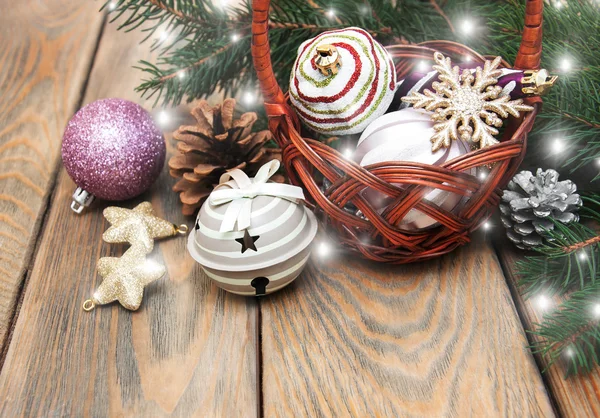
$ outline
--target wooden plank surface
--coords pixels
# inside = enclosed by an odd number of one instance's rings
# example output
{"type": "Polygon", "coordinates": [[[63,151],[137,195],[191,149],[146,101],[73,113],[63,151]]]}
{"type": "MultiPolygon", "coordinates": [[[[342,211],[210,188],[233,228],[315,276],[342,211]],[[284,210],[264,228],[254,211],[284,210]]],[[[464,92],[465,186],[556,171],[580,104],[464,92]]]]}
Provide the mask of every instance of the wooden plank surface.
{"type": "MultiPolygon", "coordinates": [[[[24,297],[0,375],[0,416],[215,416],[238,417],[266,416],[553,416],[552,407],[527,343],[499,264],[489,245],[480,241],[438,260],[410,266],[383,266],[336,254],[323,261],[317,256],[300,279],[288,289],[260,300],[260,319],[257,300],[225,294],[210,283],[187,254],[183,237],[159,243],[150,257],[167,265],[167,277],[148,287],[141,309],[133,314],[114,304],[85,314],[80,307],[101,281],[94,269],[101,256],[120,256],[127,247],[102,243],[101,236],[107,225],[100,212],[107,205],[100,203],[83,216],[75,216],[68,207],[74,186],[62,168],[53,192],[62,129],[78,104],[101,26],[100,3],[50,0],[44,3],[16,2],[0,12],[0,36],[9,41],[0,46],[0,339],[1,350],[24,277],[28,276],[24,297]],[[35,242],[38,248],[30,265],[35,242]]],[[[149,55],[148,45],[137,45],[142,33],[119,34],[109,25],[102,37],[84,97],[85,103],[104,97],[121,97],[140,102],[132,88],[139,83],[140,73],[130,66],[149,55]]],[[[550,372],[547,378],[560,412],[566,416],[600,416],[597,375],[564,382],[560,371],[550,372]]],[[[193,221],[180,216],[177,196],[169,191],[174,182],[165,171],[155,186],[141,198],[125,203],[128,208],[143,200],[151,200],[158,214],[176,223],[193,221]]],[[[516,301],[528,322],[539,319],[526,302],[516,301]]],[[[174,129],[182,120],[174,119],[168,129],[174,129]]],[[[175,147],[168,137],[168,153],[175,147]]]]}
{"type": "Polygon", "coordinates": [[[332,255],[310,267],[291,287],[261,301],[263,381],[263,398],[265,417],[308,416],[432,416],[508,416],[531,417],[554,416],[553,410],[534,360],[526,347],[527,342],[495,255],[487,243],[475,242],[470,245],[438,260],[406,266],[386,266],[357,260],[350,256],[332,255]]]}
{"type": "MultiPolygon", "coordinates": [[[[600,417],[600,371],[597,367],[589,374],[564,378],[565,371],[564,364],[558,362],[547,370],[544,376],[550,393],[554,399],[558,410],[563,417],[600,417]]],[[[504,238],[503,245],[499,245],[497,249],[507,280],[512,288],[514,300],[526,328],[532,329],[533,324],[542,322],[544,311],[537,306],[535,298],[525,300],[520,294],[517,285],[518,279],[515,273],[515,263],[524,255],[504,238]]],[[[545,369],[547,365],[546,360],[540,356],[536,357],[541,369],[545,369]]],[[[554,297],[552,305],[547,309],[553,309],[561,303],[561,297],[554,297]]],[[[530,334],[533,342],[536,337],[530,334]]]]}
{"type": "MultiPolygon", "coordinates": [[[[121,256],[126,246],[102,244],[101,235],[108,225],[100,213],[107,204],[99,204],[82,216],[74,215],[69,208],[70,196],[75,186],[65,172],[61,170],[13,336],[0,377],[0,416],[201,416],[253,417],[258,414],[257,350],[257,300],[227,294],[210,284],[185,249],[186,238],[178,237],[159,243],[150,257],[166,264],[168,276],[147,287],[141,309],[133,314],[117,305],[100,307],[88,314],[81,309],[81,303],[91,295],[100,282],[95,272],[95,264],[101,256],[121,256]]],[[[140,72],[131,68],[140,58],[148,58],[148,46],[136,44],[142,33],[117,34],[114,26],[108,25],[103,34],[85,97],[86,103],[102,97],[118,96],[139,102],[139,95],[132,90],[139,83],[140,72]]],[[[165,168],[157,184],[138,200],[125,203],[130,208],[142,200],[151,200],[157,214],[177,223],[193,221],[182,217],[177,195],[170,190],[174,182],[165,168]]],[[[169,153],[173,153],[173,144],[169,138],[169,153]]]]}
{"type": "Polygon", "coordinates": [[[0,1],[0,131],[0,362],[20,290],[30,262],[33,249],[51,189],[55,181],[63,128],[80,100],[82,87],[85,83],[103,18],[97,11],[97,5],[92,2],[50,0],[42,2],[26,0],[16,2],[0,1]]]}

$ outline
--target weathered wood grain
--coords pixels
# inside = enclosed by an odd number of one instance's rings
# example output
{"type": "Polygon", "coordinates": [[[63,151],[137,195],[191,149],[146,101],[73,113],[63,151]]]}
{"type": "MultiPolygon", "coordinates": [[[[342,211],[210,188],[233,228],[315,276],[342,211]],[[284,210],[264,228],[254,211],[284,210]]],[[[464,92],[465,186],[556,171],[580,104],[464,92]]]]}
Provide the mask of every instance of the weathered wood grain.
{"type": "Polygon", "coordinates": [[[86,79],[103,18],[97,11],[97,5],[87,2],[56,0],[42,2],[28,1],[0,2],[0,235],[0,354],[3,349],[15,308],[19,291],[27,270],[43,214],[56,176],[63,127],[80,99],[82,87],[86,79]]]}
{"type": "Polygon", "coordinates": [[[476,242],[438,260],[407,266],[389,266],[359,261],[350,256],[332,256],[311,266],[290,288],[261,300],[264,413],[267,417],[376,416],[426,416],[430,417],[497,416],[538,417],[555,415],[534,360],[526,347],[527,342],[497,260],[487,243],[476,242]]]}
{"type": "MultiPolygon", "coordinates": [[[[121,256],[125,247],[102,243],[101,235],[108,225],[100,214],[106,204],[99,204],[82,216],[74,215],[69,208],[70,198],[74,185],[62,168],[58,181],[13,336],[0,377],[0,416],[141,416],[253,417],[258,414],[257,351],[257,301],[227,294],[210,284],[185,250],[186,239],[180,237],[157,243],[151,258],[165,263],[168,272],[166,277],[147,287],[141,309],[133,314],[116,305],[100,307],[88,314],[81,309],[81,302],[89,297],[101,281],[95,272],[95,262],[102,256],[121,256]]],[[[108,25],[101,40],[84,101],[113,96],[140,101],[133,89],[140,81],[140,72],[130,67],[141,58],[148,58],[148,46],[137,43],[143,33],[117,34],[114,26],[108,25]]],[[[158,214],[176,223],[193,221],[182,217],[177,195],[171,192],[173,182],[165,168],[157,184],[141,198],[124,204],[130,208],[142,200],[150,200],[158,214]]],[[[174,150],[169,138],[169,153],[174,150]]]]}
{"type": "MultiPolygon", "coordinates": [[[[597,368],[588,374],[564,379],[565,365],[559,362],[548,369],[544,375],[548,389],[554,400],[560,415],[566,417],[600,417],[600,372],[597,368]]],[[[544,312],[537,307],[534,299],[525,300],[520,294],[517,284],[518,279],[515,273],[515,264],[523,255],[518,253],[514,246],[504,239],[503,244],[497,247],[499,258],[503,266],[507,281],[511,287],[515,303],[520,313],[524,324],[527,329],[532,329],[533,324],[542,322],[544,312]]],[[[535,356],[542,370],[547,367],[547,360],[540,356],[535,356]]],[[[554,300],[553,306],[560,304],[562,300],[558,295],[554,300]]],[[[533,335],[529,335],[533,342],[537,338],[533,335]]]]}

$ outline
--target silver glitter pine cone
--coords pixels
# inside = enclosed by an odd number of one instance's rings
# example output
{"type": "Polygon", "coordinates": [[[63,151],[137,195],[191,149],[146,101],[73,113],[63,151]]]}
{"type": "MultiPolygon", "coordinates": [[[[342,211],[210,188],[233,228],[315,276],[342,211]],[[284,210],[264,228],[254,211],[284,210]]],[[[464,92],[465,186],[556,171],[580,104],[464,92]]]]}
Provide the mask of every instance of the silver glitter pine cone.
{"type": "Polygon", "coordinates": [[[566,224],[579,221],[579,217],[577,213],[578,208],[582,206],[582,200],[576,192],[577,188],[571,180],[558,181],[559,173],[550,169],[544,171],[539,167],[535,175],[529,171],[523,171],[515,175],[504,190],[500,206],[502,222],[507,230],[507,236],[518,248],[529,249],[541,245],[546,237],[546,231],[553,230],[554,224],[551,219],[566,224]]]}

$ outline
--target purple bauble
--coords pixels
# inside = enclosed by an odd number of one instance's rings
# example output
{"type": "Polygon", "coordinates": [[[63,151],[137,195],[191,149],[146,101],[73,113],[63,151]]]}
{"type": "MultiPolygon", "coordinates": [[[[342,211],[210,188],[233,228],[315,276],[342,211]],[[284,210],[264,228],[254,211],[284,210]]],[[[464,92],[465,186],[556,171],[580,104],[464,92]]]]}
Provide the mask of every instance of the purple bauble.
{"type": "Polygon", "coordinates": [[[69,122],[64,133],[62,145],[62,159],[67,172],[79,188],[73,198],[81,205],[87,205],[76,198],[77,193],[89,194],[105,200],[117,201],[132,198],[146,191],[155,181],[163,168],[166,150],[164,137],[155,124],[150,114],[139,105],[123,99],[110,98],[96,101],[85,106],[77,112],[69,122]]]}

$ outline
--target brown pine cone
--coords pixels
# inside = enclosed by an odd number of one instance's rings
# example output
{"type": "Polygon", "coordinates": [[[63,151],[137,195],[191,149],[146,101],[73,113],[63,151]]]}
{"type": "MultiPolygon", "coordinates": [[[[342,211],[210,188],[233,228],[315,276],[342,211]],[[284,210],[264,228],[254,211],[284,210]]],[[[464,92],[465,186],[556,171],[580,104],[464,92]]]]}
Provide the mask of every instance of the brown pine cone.
{"type": "MultiPolygon", "coordinates": [[[[221,175],[228,170],[236,168],[241,169],[250,177],[254,176],[262,165],[274,159],[282,160],[280,149],[264,147],[272,138],[270,131],[252,132],[252,128],[257,119],[256,113],[252,112],[245,113],[236,121],[234,117],[235,99],[226,99],[222,104],[211,108],[207,102],[203,100],[196,105],[191,112],[197,122],[195,126],[180,126],[173,136],[178,142],[177,148],[181,153],[172,157],[169,161],[170,173],[173,177],[181,179],[172,187],[174,191],[180,193],[180,199],[183,204],[182,211],[184,215],[193,215],[218,183],[221,175]]],[[[284,182],[283,176],[273,176],[272,181],[284,182]]]]}

